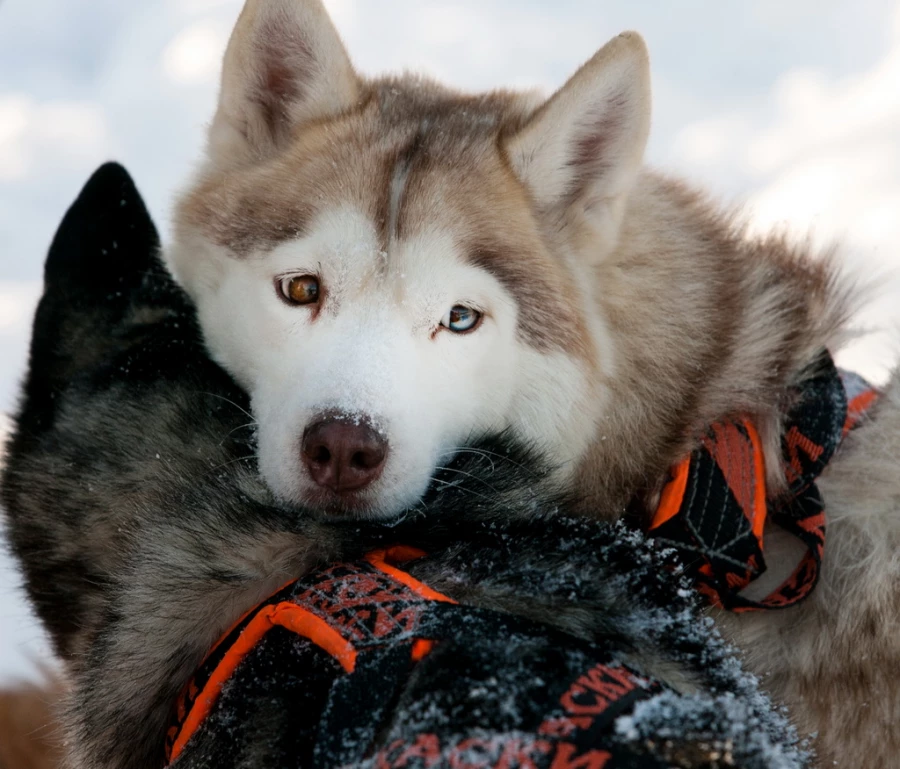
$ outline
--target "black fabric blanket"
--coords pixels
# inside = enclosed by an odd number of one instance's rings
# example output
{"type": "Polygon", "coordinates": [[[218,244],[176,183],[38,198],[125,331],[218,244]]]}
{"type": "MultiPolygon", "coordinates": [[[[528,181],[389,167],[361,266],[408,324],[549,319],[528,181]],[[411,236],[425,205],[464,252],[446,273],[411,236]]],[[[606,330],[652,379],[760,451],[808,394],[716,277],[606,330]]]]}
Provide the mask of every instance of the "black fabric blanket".
{"type": "MultiPolygon", "coordinates": [[[[401,563],[403,573],[458,603],[427,608],[418,635],[379,649],[379,662],[360,653],[358,667],[349,674],[334,656],[288,628],[277,627],[253,644],[209,702],[208,711],[173,763],[180,769],[244,767],[590,767],[795,769],[808,763],[787,720],[759,690],[699,610],[675,557],[623,526],[565,517],[565,499],[522,447],[490,435],[441,471],[418,508],[390,526],[359,522],[324,522],[274,501],[257,475],[246,398],[205,353],[192,307],[161,266],[156,231],[125,169],[108,164],[93,176],[58,232],[45,269],[45,293],[36,316],[30,366],[1,489],[13,549],[23,568],[30,595],[71,675],[73,688],[65,725],[78,767],[160,767],[209,673],[216,638],[288,580],[298,580],[277,601],[313,591],[348,591],[374,549],[402,545],[425,552],[401,563]],[[409,644],[424,639],[434,643],[415,661],[409,644]]],[[[351,604],[349,620],[365,623],[359,604],[351,604]]],[[[217,649],[233,644],[248,618],[217,649]]]]}

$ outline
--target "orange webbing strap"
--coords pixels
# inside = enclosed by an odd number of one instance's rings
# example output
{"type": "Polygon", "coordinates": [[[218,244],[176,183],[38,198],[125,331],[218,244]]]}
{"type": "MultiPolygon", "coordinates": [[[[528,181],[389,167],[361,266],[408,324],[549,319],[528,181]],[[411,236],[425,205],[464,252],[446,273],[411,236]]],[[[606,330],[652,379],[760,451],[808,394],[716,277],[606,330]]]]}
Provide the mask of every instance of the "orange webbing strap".
{"type": "Polygon", "coordinates": [[[373,551],[365,556],[365,560],[383,573],[390,576],[419,596],[427,600],[456,603],[454,600],[432,589],[420,582],[404,571],[391,564],[402,564],[425,556],[425,552],[418,549],[406,546],[395,546],[387,549],[373,551]]]}
{"type": "MultiPolygon", "coordinates": [[[[426,555],[422,550],[405,546],[395,546],[386,550],[379,550],[369,553],[365,559],[382,572],[391,576],[399,582],[405,585],[418,595],[425,599],[440,602],[457,603],[454,600],[430,588],[412,577],[406,572],[391,565],[391,563],[404,563],[426,555]]],[[[420,662],[432,649],[434,644],[432,640],[421,638],[414,642],[411,655],[413,661],[420,662]]]]}
{"type": "Polygon", "coordinates": [[[874,389],[868,389],[858,394],[849,401],[848,408],[847,418],[844,425],[843,434],[845,436],[858,425],[878,399],[879,395],[878,391],[874,389]]]}
{"type": "MultiPolygon", "coordinates": [[[[715,462],[724,479],[735,498],[754,535],[761,544],[767,515],[765,484],[765,463],[758,431],[748,419],[736,424],[726,422],[715,424],[701,442],[703,448],[715,462]]],[[[683,512],[693,458],[689,455],[672,469],[670,479],[663,489],[657,509],[649,527],[650,533],[659,528],[683,512]]]]}
{"type": "MultiPolygon", "coordinates": [[[[170,731],[167,752],[169,762],[174,761],[211,712],[225,683],[231,678],[239,665],[270,630],[277,627],[284,628],[308,640],[331,655],[349,675],[354,672],[360,648],[377,642],[378,626],[374,630],[373,638],[363,639],[358,632],[359,626],[352,623],[352,612],[364,604],[367,613],[382,609],[387,620],[385,636],[398,625],[390,616],[390,603],[400,601],[407,609],[403,614],[404,621],[410,622],[409,607],[411,603],[420,607],[433,602],[457,603],[416,580],[396,565],[424,556],[425,552],[412,548],[400,546],[371,552],[365,558],[365,564],[377,571],[382,577],[373,579],[352,565],[335,567],[323,574],[331,578],[309,587],[302,580],[292,583],[244,617],[241,622],[224,636],[207,658],[214,663],[200,688],[193,679],[183,692],[177,706],[176,722],[170,731]]],[[[418,662],[433,648],[430,639],[418,638],[412,641],[411,658],[418,662]]]]}
{"type": "Polygon", "coordinates": [[[714,605],[723,602],[725,594],[740,591],[755,577],[762,563],[763,531],[767,515],[764,458],[758,432],[749,420],[714,424],[702,440],[700,447],[673,469],[671,479],[663,490],[658,508],[649,530],[650,535],[682,551],[699,590],[710,598],[714,605]]]}
{"type": "Polygon", "coordinates": [[[766,568],[763,556],[763,533],[768,514],[765,477],[765,462],[759,435],[753,424],[746,420],[713,424],[697,450],[676,466],[661,496],[660,505],[649,530],[650,535],[683,552],[687,570],[699,590],[714,606],[733,608],[742,603],[736,595],[766,568]]]}
{"type": "Polygon", "coordinates": [[[197,695],[190,710],[186,714],[179,733],[171,747],[170,761],[175,761],[184,746],[208,716],[223,687],[246,656],[273,627],[283,627],[305,637],[335,657],[347,672],[352,672],[356,662],[356,650],[322,620],[292,603],[279,603],[263,607],[248,624],[217,666],[203,688],[197,695]]]}
{"type": "Polygon", "coordinates": [[[658,529],[678,515],[682,508],[690,470],[691,457],[686,457],[671,470],[671,478],[664,488],[656,511],[649,527],[650,532],[658,529]]]}

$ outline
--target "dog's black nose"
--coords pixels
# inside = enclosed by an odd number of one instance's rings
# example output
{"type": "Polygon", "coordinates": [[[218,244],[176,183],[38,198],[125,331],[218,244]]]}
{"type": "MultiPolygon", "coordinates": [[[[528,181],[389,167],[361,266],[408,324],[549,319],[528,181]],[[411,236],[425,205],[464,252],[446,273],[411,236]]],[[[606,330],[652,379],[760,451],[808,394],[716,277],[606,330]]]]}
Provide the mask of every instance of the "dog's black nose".
{"type": "Polygon", "coordinates": [[[339,494],[357,491],[371,484],[381,474],[388,452],[388,444],[367,422],[341,418],[326,418],[311,425],[304,433],[301,448],[303,460],[316,484],[339,494]]]}

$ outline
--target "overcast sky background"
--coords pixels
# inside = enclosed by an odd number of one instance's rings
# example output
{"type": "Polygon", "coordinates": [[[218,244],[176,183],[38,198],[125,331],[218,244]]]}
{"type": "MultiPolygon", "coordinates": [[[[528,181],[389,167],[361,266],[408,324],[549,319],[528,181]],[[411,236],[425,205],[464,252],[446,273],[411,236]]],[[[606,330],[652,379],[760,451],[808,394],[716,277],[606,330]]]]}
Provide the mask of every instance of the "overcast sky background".
{"type": "MultiPolygon", "coordinates": [[[[881,295],[861,318],[863,326],[882,330],[849,349],[841,361],[881,380],[900,348],[900,250],[900,0],[688,0],[665,4],[649,0],[325,0],[360,70],[370,73],[407,68],[424,71],[463,88],[478,89],[504,85],[555,87],[611,36],[635,28],[647,38],[653,63],[654,123],[648,158],[652,164],[695,179],[730,203],[746,205],[758,227],[785,226],[823,242],[840,237],[849,266],[880,277],[881,295]]],[[[159,223],[166,229],[172,195],[196,157],[205,124],[213,110],[220,57],[241,4],[240,0],[0,0],[0,413],[11,409],[25,359],[31,315],[39,293],[42,261],[57,222],[95,166],[110,158],[130,168],[159,223]]],[[[0,555],[0,679],[33,673],[30,659],[46,654],[41,634],[17,592],[17,578],[7,559],[0,555]]]]}

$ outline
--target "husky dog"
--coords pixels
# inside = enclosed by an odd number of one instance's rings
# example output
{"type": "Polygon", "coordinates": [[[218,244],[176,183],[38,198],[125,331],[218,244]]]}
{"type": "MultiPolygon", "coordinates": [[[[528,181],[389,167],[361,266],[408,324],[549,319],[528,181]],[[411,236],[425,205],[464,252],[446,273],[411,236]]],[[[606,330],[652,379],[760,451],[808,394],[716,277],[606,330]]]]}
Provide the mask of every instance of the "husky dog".
{"type": "MultiPolygon", "coordinates": [[[[522,737],[520,714],[541,706],[561,683],[550,671],[572,655],[558,638],[596,645],[668,686],[666,693],[649,694],[641,709],[617,714],[609,754],[595,750],[578,765],[698,769],[799,769],[807,764],[792,730],[694,607],[670,556],[620,524],[566,519],[556,513],[565,501],[540,458],[518,448],[507,433],[468,447],[439,473],[414,513],[391,525],[353,521],[322,522],[278,501],[258,476],[242,390],[204,353],[193,309],[158,261],[156,231],[124,170],[108,165],[95,175],[65,219],[46,262],[45,289],[35,320],[30,367],[1,485],[11,541],[25,572],[28,591],[66,667],[72,688],[67,715],[68,766],[84,769],[153,769],[162,765],[167,718],[179,693],[221,633],[287,581],[339,558],[355,559],[372,547],[397,542],[423,547],[429,555],[411,565],[410,574],[463,603],[543,623],[554,642],[498,636],[484,639],[484,649],[462,649],[462,655],[494,653],[494,661],[545,660],[555,667],[527,671],[525,695],[499,685],[490,665],[483,681],[472,666],[461,673],[481,685],[465,686],[460,701],[441,666],[461,653],[452,641],[436,649],[429,674],[411,674],[393,716],[382,720],[382,740],[411,739],[423,728],[449,728],[460,746],[477,734],[522,737]]],[[[263,666],[223,690],[222,703],[173,765],[182,768],[309,765],[294,751],[304,697],[263,666]]],[[[422,763],[396,763],[401,766],[455,765],[452,752],[422,763]]],[[[384,753],[364,766],[388,764],[384,753]]]]}
{"type": "MultiPolygon", "coordinates": [[[[418,502],[437,467],[470,437],[502,431],[537,448],[558,482],[577,491],[581,513],[609,519],[652,509],[671,466],[694,448],[707,426],[731,414],[749,418],[760,432],[770,491],[782,485],[781,427],[795,386],[809,375],[823,348],[836,351],[856,300],[831,259],[775,237],[755,238],[691,188],[642,167],[650,120],[648,52],[638,34],[626,33],[608,43],[547,100],[507,90],[469,96],[414,76],[367,79],[357,73],[319,0],[248,0],[226,52],[219,103],[201,168],[180,200],[167,263],[198,306],[201,328],[211,354],[246,388],[258,427],[260,471],[279,501],[339,516],[387,518],[418,502]]],[[[900,480],[894,459],[900,449],[900,385],[890,384],[868,425],[848,438],[820,484],[830,516],[829,543],[819,589],[803,606],[773,614],[721,617],[721,622],[804,731],[816,732],[823,765],[893,766],[900,751],[899,608],[900,480]]],[[[785,577],[798,559],[776,528],[766,534],[770,572],[785,577]]]]}

